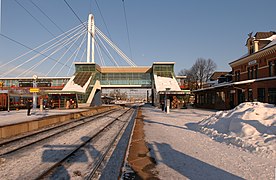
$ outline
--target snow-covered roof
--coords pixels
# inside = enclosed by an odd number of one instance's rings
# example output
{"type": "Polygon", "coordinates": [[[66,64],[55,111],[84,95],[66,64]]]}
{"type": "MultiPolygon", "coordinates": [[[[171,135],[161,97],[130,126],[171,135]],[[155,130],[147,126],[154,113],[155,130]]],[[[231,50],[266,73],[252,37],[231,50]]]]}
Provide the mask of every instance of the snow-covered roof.
{"type": "Polygon", "coordinates": [[[157,76],[158,75],[154,75],[154,81],[156,88],[157,92],[164,91],[166,91],[166,88],[170,88],[170,91],[181,91],[181,90],[178,83],[174,77],[173,78],[157,76]]]}
{"type": "Polygon", "coordinates": [[[272,80],[276,79],[276,76],[272,76],[274,77],[270,77],[255,79],[253,79],[241,81],[229,83],[229,82],[220,83],[217,85],[215,85],[211,87],[200,89],[192,91],[194,92],[198,92],[206,90],[218,88],[228,86],[237,85],[251,83],[255,82],[268,80],[272,80]]]}
{"type": "Polygon", "coordinates": [[[254,55],[260,53],[269,48],[276,45],[276,35],[274,34],[266,38],[258,39],[258,41],[271,41],[271,42],[267,44],[267,45],[260,49],[256,52],[252,54],[249,54],[247,53],[242,56],[238,59],[234,61],[229,63],[230,65],[235,63],[239,61],[252,55],[254,55]]]}

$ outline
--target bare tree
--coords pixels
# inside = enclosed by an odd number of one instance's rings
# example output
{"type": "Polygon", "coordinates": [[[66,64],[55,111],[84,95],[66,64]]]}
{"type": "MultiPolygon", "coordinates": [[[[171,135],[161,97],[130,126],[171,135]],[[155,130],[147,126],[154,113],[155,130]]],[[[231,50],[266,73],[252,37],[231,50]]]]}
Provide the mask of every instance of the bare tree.
{"type": "Polygon", "coordinates": [[[191,68],[189,70],[185,69],[181,70],[179,73],[179,75],[185,75],[187,76],[187,80],[189,84],[190,89],[192,90],[196,89],[201,88],[203,87],[203,83],[209,80],[209,79],[215,70],[216,69],[216,65],[214,61],[211,59],[205,60],[207,59],[202,58],[198,58],[191,68]]]}
{"type": "Polygon", "coordinates": [[[189,70],[187,69],[184,69],[180,70],[180,72],[178,72],[178,76],[187,76],[189,70]]]}
{"type": "Polygon", "coordinates": [[[210,78],[212,74],[213,74],[216,68],[216,64],[213,60],[209,58],[206,62],[205,73],[204,72],[205,76],[205,81],[207,82],[210,78]]]}

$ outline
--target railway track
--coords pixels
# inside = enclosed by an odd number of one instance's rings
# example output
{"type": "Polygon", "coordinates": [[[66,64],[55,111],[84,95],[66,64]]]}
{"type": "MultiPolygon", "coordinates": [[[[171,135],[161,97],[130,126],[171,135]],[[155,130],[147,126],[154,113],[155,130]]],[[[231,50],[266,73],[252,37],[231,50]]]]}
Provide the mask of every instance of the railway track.
{"type": "Polygon", "coordinates": [[[110,150],[111,150],[121,133],[128,123],[135,110],[131,108],[127,108],[100,115],[92,120],[88,121],[84,120],[86,123],[78,126],[77,128],[73,128],[57,135],[51,136],[57,138],[48,138],[45,142],[41,140],[30,145],[33,146],[34,152],[34,161],[30,160],[30,155],[28,155],[27,149],[21,148],[13,151],[14,153],[10,152],[0,156],[6,160],[2,165],[0,161],[0,174],[4,175],[3,178],[12,179],[59,179],[71,177],[86,179],[90,179],[95,176],[98,168],[110,150]],[[5,163],[12,162],[10,161],[15,158],[21,159],[17,167],[18,169],[13,172],[11,170],[14,162],[8,165],[10,167],[4,167],[5,163]],[[74,133],[79,136],[76,141],[72,140],[70,143],[70,137],[74,137],[74,133]],[[24,167],[24,163],[22,161],[31,164],[30,167],[24,167]],[[71,136],[64,139],[64,142],[59,142],[64,136],[71,136]],[[78,127],[85,127],[85,130],[78,127]],[[81,136],[80,133],[81,131],[84,131],[81,136]],[[48,139],[54,139],[53,142],[48,139]]]}
{"type": "Polygon", "coordinates": [[[48,139],[63,133],[66,131],[74,130],[73,129],[83,125],[96,119],[102,117],[106,116],[118,110],[114,109],[96,115],[91,117],[86,117],[74,120],[60,124],[46,128],[41,129],[41,130],[30,133],[28,133],[25,135],[10,139],[0,142],[0,157],[17,151],[30,146],[32,145],[48,139]]]}

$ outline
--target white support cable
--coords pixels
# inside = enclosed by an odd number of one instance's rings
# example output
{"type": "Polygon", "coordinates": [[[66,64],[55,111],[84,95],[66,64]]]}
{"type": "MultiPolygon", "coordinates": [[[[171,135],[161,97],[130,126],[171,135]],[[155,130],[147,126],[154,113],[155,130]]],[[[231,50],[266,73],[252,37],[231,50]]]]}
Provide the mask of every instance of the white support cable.
{"type": "Polygon", "coordinates": [[[101,32],[99,28],[96,27],[96,31],[109,45],[123,58],[128,64],[132,66],[136,66],[136,64],[131,60],[117,47],[105,34],[101,32]]]}
{"type": "MultiPolygon", "coordinates": [[[[47,60],[49,58],[47,57],[45,58],[34,65],[30,68],[29,68],[27,72],[26,71],[21,74],[25,74],[23,73],[27,74],[32,71],[36,68],[41,64],[47,60]]],[[[72,41],[73,41],[77,38],[78,38],[83,34],[80,34],[80,35],[76,37],[72,40],[68,42],[67,42],[50,54],[49,56],[51,56],[56,53],[70,43],[72,43],[72,41]]],[[[81,32],[84,33],[85,33],[85,31],[81,32]]]]}
{"type": "Polygon", "coordinates": [[[67,63],[71,60],[74,55],[75,57],[73,60],[73,63],[75,61],[76,57],[77,53],[78,53],[80,48],[84,42],[84,40],[86,36],[86,32],[84,32],[82,36],[84,36],[79,47],[76,49],[75,50],[73,53],[67,60],[56,74],[55,76],[56,76],[60,73],[67,63]]]}
{"type": "MultiPolygon", "coordinates": [[[[74,59],[70,66],[69,71],[68,69],[67,76],[68,76],[71,70],[74,63],[75,61],[76,63],[76,58],[79,53],[80,49],[81,49],[82,45],[86,39],[87,38],[86,34],[83,39],[83,43],[82,41],[80,47],[79,45],[79,49],[77,53],[77,54],[74,59]]],[[[86,53],[86,47],[81,57],[81,60],[83,58],[85,51],[86,53]]]]}
{"type": "Polygon", "coordinates": [[[97,33],[113,48],[128,64],[132,66],[136,66],[121,50],[110,40],[109,40],[107,36],[106,36],[98,29],[97,28],[97,33]]]}
{"type": "MultiPolygon", "coordinates": [[[[128,64],[132,66],[136,66],[121,50],[110,40],[101,32],[98,32],[98,33],[111,47],[125,60],[128,64]]],[[[99,29],[98,31],[100,31],[99,29]]]]}
{"type": "Polygon", "coordinates": [[[74,30],[74,29],[82,27],[82,24],[79,25],[69,30],[54,38],[46,42],[41,45],[40,45],[29,51],[19,56],[4,64],[0,65],[0,68],[9,64],[22,57],[32,52],[37,49],[38,49],[51,42],[58,38],[59,38],[69,32],[74,30]]]}
{"type": "Polygon", "coordinates": [[[99,46],[96,42],[96,49],[98,53],[100,61],[101,61],[101,65],[104,66],[105,66],[105,65],[101,51],[99,46]]]}
{"type": "MultiPolygon", "coordinates": [[[[41,55],[42,54],[36,54],[36,55],[32,57],[32,58],[28,60],[23,63],[22,63],[9,71],[4,74],[4,76],[8,74],[18,68],[31,61],[41,55]]],[[[46,49],[41,52],[44,53],[52,49],[61,45],[61,44],[65,44],[64,43],[69,41],[71,39],[66,39],[66,40],[58,44],[54,43],[55,45],[50,48],[49,47],[46,49]]],[[[17,76],[18,77],[25,73],[27,71],[24,71],[24,72],[17,76]]],[[[46,58],[50,57],[50,55],[48,56],[46,56],[46,58]]],[[[72,39],[75,35],[71,37],[72,39]]]]}
{"type": "Polygon", "coordinates": [[[47,75],[56,67],[57,63],[61,62],[60,61],[67,53],[78,40],[81,36],[79,36],[79,37],[75,39],[73,43],[68,47],[70,48],[67,48],[67,49],[63,54],[55,63],[48,72],[45,76],[49,76],[47,75]]]}
{"type": "Polygon", "coordinates": [[[116,61],[109,51],[105,45],[102,41],[96,33],[96,37],[98,37],[97,39],[98,39],[104,48],[107,52],[109,56],[110,56],[112,61],[114,62],[117,67],[119,67],[118,63],[116,61]]]}
{"type": "Polygon", "coordinates": [[[83,44],[87,37],[88,36],[84,36],[82,40],[80,46],[79,44],[78,50],[75,56],[73,61],[75,62],[77,57],[79,54],[79,52],[83,44]]]}
{"type": "MultiPolygon", "coordinates": [[[[63,40],[66,37],[63,37],[63,38],[59,40],[47,48],[42,51],[38,54],[37,54],[31,58],[22,63],[8,71],[2,74],[1,73],[1,77],[5,77],[7,75],[11,72],[12,72],[18,68],[29,62],[38,57],[42,54],[60,45],[61,44],[65,42],[62,42],[58,44],[57,43],[63,40]]],[[[70,33],[70,34],[76,31],[75,29],[74,31],[70,33]]],[[[80,29],[83,29],[83,27],[80,27],[80,29]]],[[[72,36],[72,39],[74,36],[76,35],[72,36]]],[[[68,41],[67,39],[64,41],[68,41]]],[[[50,57],[48,56],[44,55],[47,57],[50,57]]],[[[23,74],[21,72],[21,74],[19,76],[23,74]]]]}
{"type": "Polygon", "coordinates": [[[101,50],[98,44],[96,42],[96,49],[98,53],[100,61],[101,61],[101,65],[104,66],[105,66],[105,64],[101,50]]]}
{"type": "Polygon", "coordinates": [[[86,50],[86,46],[81,57],[81,61],[82,60],[84,56],[87,49],[86,50]]]}
{"type": "Polygon", "coordinates": [[[85,32],[85,31],[84,29],[81,33],[77,33],[73,36],[72,36],[70,40],[68,39],[64,42],[63,43],[60,47],[59,47],[53,52],[48,56],[43,59],[34,65],[30,68],[25,71],[19,75],[17,76],[20,76],[24,74],[26,74],[33,70],[42,63],[46,60],[51,56],[57,52],[68,44],[72,42],[75,38],[72,38],[75,36],[81,34],[85,32]]]}

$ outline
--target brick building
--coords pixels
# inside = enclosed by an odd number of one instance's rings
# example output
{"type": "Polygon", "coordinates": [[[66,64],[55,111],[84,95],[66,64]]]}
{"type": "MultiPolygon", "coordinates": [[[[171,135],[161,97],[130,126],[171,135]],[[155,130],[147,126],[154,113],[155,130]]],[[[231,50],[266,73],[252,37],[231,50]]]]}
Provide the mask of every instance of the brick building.
{"type": "Polygon", "coordinates": [[[276,32],[257,32],[253,37],[251,32],[248,37],[246,44],[248,51],[246,55],[234,61],[229,63],[232,69],[232,82],[220,82],[214,86],[194,91],[196,95],[196,105],[200,107],[218,109],[229,109],[234,107],[243,102],[248,101],[256,101],[269,103],[276,104],[276,32]]]}

